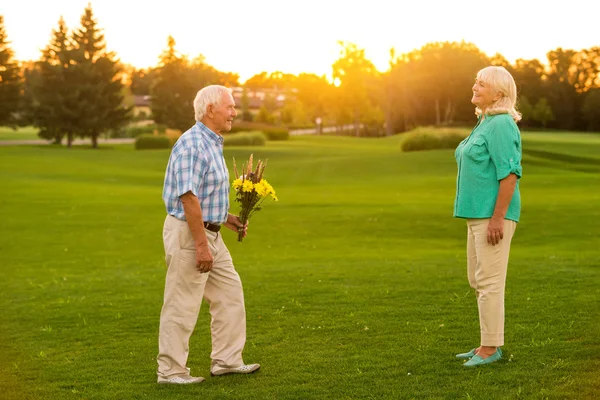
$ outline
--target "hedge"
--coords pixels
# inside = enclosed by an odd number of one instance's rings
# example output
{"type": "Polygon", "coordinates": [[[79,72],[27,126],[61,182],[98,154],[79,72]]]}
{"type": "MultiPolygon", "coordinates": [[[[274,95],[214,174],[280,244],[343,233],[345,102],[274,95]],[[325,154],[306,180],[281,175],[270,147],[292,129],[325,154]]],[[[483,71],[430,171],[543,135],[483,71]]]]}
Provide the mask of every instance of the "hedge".
{"type": "Polygon", "coordinates": [[[228,133],[233,133],[253,131],[260,131],[264,133],[268,140],[289,140],[289,129],[285,127],[281,127],[265,124],[248,122],[244,121],[239,122],[234,122],[231,131],[228,133]]]}
{"type": "Polygon", "coordinates": [[[442,128],[422,127],[413,130],[405,134],[406,136],[401,145],[403,151],[407,152],[412,151],[419,151],[437,149],[455,149],[458,145],[469,133],[467,130],[458,128],[442,128]]]}
{"type": "Polygon", "coordinates": [[[224,135],[224,146],[265,146],[267,139],[263,133],[259,131],[251,131],[249,132],[241,132],[233,134],[228,134],[224,135]]]}
{"type": "Polygon", "coordinates": [[[168,149],[172,147],[173,143],[171,139],[167,135],[163,135],[143,134],[136,137],[135,143],[135,149],[139,150],[148,149],[168,149]]]}

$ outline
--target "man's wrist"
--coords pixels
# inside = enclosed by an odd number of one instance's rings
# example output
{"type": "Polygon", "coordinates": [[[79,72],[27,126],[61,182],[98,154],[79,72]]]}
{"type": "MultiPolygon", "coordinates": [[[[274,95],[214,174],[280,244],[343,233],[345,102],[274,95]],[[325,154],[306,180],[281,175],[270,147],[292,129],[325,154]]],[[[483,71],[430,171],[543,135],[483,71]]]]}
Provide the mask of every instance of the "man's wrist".
{"type": "Polygon", "coordinates": [[[196,243],[196,248],[207,248],[208,246],[208,241],[201,241],[196,243]]]}

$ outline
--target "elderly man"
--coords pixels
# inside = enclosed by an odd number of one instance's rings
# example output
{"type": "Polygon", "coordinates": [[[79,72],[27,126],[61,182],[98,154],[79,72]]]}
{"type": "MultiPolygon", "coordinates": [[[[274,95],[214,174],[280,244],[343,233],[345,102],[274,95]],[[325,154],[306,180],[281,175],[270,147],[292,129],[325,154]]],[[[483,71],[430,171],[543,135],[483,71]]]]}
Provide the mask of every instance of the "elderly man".
{"type": "Polygon", "coordinates": [[[223,156],[223,138],[221,134],[230,130],[236,113],[234,100],[230,89],[212,84],[199,91],[194,101],[196,124],[182,135],[173,148],[167,165],[163,193],[163,198],[168,214],[163,227],[163,239],[166,257],[167,270],[163,305],[160,318],[158,366],[158,383],[182,384],[201,383],[205,378],[190,376],[190,370],[186,366],[189,350],[189,339],[195,327],[203,297],[209,305],[211,317],[212,349],[211,376],[217,376],[234,373],[250,374],[260,368],[259,364],[245,365],[242,358],[246,337],[246,324],[243,291],[240,278],[234,267],[230,254],[223,241],[220,230],[223,225],[237,233],[242,228],[245,236],[247,227],[242,224],[238,217],[228,213],[229,203],[229,175],[223,156]]]}

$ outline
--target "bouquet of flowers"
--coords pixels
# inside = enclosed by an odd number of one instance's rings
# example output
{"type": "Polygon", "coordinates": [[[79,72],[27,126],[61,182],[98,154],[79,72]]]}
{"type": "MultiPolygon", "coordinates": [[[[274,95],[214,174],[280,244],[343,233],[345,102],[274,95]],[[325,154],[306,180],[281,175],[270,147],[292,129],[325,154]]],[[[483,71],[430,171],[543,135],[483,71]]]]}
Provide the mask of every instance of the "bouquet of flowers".
{"type": "MultiPolygon", "coordinates": [[[[241,222],[245,225],[252,215],[257,211],[261,210],[263,201],[269,196],[275,201],[279,201],[273,188],[263,177],[264,170],[267,164],[259,159],[255,169],[253,166],[253,155],[250,155],[248,162],[244,164],[240,175],[237,169],[235,158],[233,161],[234,174],[237,178],[232,182],[232,186],[236,194],[235,200],[241,204],[240,218],[241,222]]],[[[238,234],[238,241],[243,241],[243,229],[238,234]]]]}

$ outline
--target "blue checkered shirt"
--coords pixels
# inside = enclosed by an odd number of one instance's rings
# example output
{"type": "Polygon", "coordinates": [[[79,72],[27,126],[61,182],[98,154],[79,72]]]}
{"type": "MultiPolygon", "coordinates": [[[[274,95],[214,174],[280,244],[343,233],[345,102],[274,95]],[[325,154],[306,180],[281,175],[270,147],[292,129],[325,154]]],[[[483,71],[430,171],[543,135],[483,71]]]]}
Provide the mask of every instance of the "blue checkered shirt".
{"type": "Polygon", "coordinates": [[[167,213],[181,220],[185,220],[184,208],[179,196],[191,191],[199,199],[204,221],[222,225],[227,219],[229,204],[229,174],[223,156],[223,138],[212,131],[201,122],[197,123],[182,135],[173,147],[166,170],[163,192],[163,200],[166,207],[167,213]]]}

